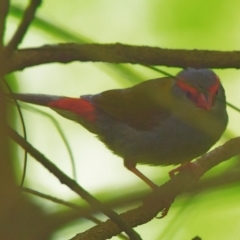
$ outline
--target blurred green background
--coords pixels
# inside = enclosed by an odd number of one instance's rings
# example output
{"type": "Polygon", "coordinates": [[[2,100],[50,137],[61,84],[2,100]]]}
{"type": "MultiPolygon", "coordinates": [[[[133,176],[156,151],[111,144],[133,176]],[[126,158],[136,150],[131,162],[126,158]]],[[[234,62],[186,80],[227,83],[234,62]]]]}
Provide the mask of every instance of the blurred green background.
{"type": "MultiPolygon", "coordinates": [[[[193,1],[159,0],[148,1],[140,0],[114,0],[62,1],[52,0],[43,2],[37,13],[37,17],[31,26],[21,46],[23,48],[36,47],[48,44],[56,44],[61,42],[96,43],[120,43],[168,48],[222,50],[239,50],[240,45],[239,18],[240,1],[234,0],[193,1]]],[[[239,239],[240,231],[239,208],[239,182],[223,185],[203,190],[195,194],[186,194],[178,197],[171,208],[167,217],[161,220],[155,219],[145,225],[137,227],[136,231],[145,239],[151,240],[166,239],[178,240],[183,239],[191,239],[198,235],[204,240],[213,239],[223,240],[228,239],[239,239]]],[[[92,94],[109,89],[127,87],[144,80],[164,76],[157,72],[139,65],[121,64],[88,63],[75,62],[68,64],[54,63],[28,68],[23,71],[12,74],[8,77],[8,81],[14,90],[19,92],[40,93],[71,96],[78,96],[84,94],[92,94]]],[[[62,118],[48,109],[36,108],[45,111],[56,119],[61,127],[72,152],[76,165],[77,179],[80,185],[104,202],[150,191],[148,187],[123,167],[122,159],[115,156],[109,151],[94,136],[79,125],[62,118]]],[[[25,107],[23,111],[28,133],[28,140],[38,149],[68,175],[72,177],[72,168],[68,151],[65,144],[51,119],[41,113],[25,107]]],[[[67,200],[74,200],[78,203],[83,203],[66,187],[34,160],[29,157],[26,181],[24,185],[42,192],[67,200]]],[[[221,70],[215,69],[216,73],[220,76],[229,102],[239,107],[240,72],[235,69],[227,69],[221,70]]],[[[28,1],[18,0],[13,0],[8,19],[6,40],[10,39],[21,18],[28,1]]],[[[68,239],[76,234],[89,228],[93,223],[75,221],[54,234],[53,240],[68,239]]],[[[172,167],[157,167],[139,166],[140,170],[159,185],[168,179],[168,172],[172,167]]],[[[240,114],[229,108],[229,125],[226,132],[218,144],[240,134],[239,124],[240,114]]],[[[210,179],[216,176],[220,176],[226,171],[239,171],[237,158],[215,168],[206,175],[204,179],[210,179]]],[[[33,196],[34,201],[49,213],[67,211],[65,208],[33,196]]],[[[181,69],[162,67],[162,69],[174,75],[181,69]]],[[[135,204],[115,209],[121,213],[135,206],[135,204]]],[[[19,162],[16,166],[20,181],[23,162],[19,162]]],[[[23,153],[21,149],[17,149],[18,158],[23,160],[23,153]]],[[[15,124],[21,130],[19,120],[17,116],[15,124]]],[[[97,216],[103,220],[104,216],[97,216]]]]}

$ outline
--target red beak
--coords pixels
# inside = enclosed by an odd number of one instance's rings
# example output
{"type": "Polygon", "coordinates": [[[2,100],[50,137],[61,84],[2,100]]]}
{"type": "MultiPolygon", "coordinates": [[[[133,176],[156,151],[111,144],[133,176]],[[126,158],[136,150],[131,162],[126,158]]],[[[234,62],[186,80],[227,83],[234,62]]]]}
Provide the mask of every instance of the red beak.
{"type": "Polygon", "coordinates": [[[213,101],[213,97],[210,95],[206,96],[202,93],[201,92],[198,96],[197,103],[197,107],[207,110],[209,110],[211,108],[213,101]]]}

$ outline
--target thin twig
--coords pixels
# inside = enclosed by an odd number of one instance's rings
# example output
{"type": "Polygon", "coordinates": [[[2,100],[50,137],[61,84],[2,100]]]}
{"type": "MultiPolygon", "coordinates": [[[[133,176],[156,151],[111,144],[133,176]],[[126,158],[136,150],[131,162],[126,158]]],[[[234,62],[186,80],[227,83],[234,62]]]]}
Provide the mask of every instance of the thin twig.
{"type": "MultiPolygon", "coordinates": [[[[78,219],[83,216],[84,217],[89,220],[97,224],[99,224],[103,221],[98,220],[96,217],[92,216],[89,214],[85,214],[85,208],[70,202],[65,201],[61,199],[48,195],[32,189],[24,187],[21,187],[21,191],[28,193],[53,202],[59,204],[63,205],[77,211],[78,217],[78,219]]],[[[122,234],[121,234],[118,236],[122,239],[127,240],[126,236],[122,234]]]]}
{"type": "Polygon", "coordinates": [[[3,47],[4,43],[4,35],[5,31],[6,19],[8,13],[9,5],[9,0],[1,0],[0,3],[0,50],[3,47]]]}
{"type": "Polygon", "coordinates": [[[35,13],[37,9],[41,3],[41,0],[31,0],[31,1],[25,12],[22,20],[17,29],[15,33],[10,41],[7,46],[7,50],[10,52],[16,49],[21,42],[22,42],[23,38],[26,33],[29,26],[34,18],[35,14],[35,13]]]}
{"type": "MultiPolygon", "coordinates": [[[[92,42],[94,41],[84,36],[78,31],[77,34],[72,31],[66,27],[65,29],[63,26],[53,22],[50,18],[48,19],[44,18],[44,16],[35,16],[35,18],[33,24],[36,28],[54,36],[65,40],[69,42],[85,43],[92,42]]],[[[22,6],[12,5],[10,9],[11,15],[12,15],[17,18],[19,18],[22,14],[23,10],[22,6]]]]}
{"type": "Polygon", "coordinates": [[[80,196],[86,201],[94,208],[96,208],[100,210],[113,221],[115,226],[120,229],[124,231],[130,238],[132,240],[139,240],[141,239],[139,235],[122,219],[121,219],[117,213],[105,206],[98,200],[91,195],[84,189],[73,180],[61,171],[50,161],[41,153],[30,144],[23,138],[14,130],[12,128],[8,127],[8,132],[11,138],[16,142],[24,149],[28,151],[30,155],[31,155],[39,162],[58,178],[61,183],[66,185],[80,196]]]}
{"type": "Polygon", "coordinates": [[[78,213],[80,217],[83,216],[87,219],[97,224],[101,223],[101,221],[94,217],[93,216],[84,214],[84,209],[77,205],[63,200],[46,194],[44,194],[38,191],[28,188],[24,187],[21,187],[21,190],[24,192],[29,193],[36,196],[49,200],[55,203],[60,204],[78,211],[78,213]]]}
{"type": "MultiPolygon", "coordinates": [[[[17,102],[14,98],[13,101],[16,106],[16,108],[20,118],[20,122],[22,126],[23,134],[25,140],[27,141],[27,132],[25,123],[22,111],[19,105],[18,100],[17,102]]],[[[23,168],[23,172],[22,174],[20,186],[23,186],[24,184],[25,179],[27,170],[27,164],[28,156],[27,151],[24,151],[24,155],[23,168]]],[[[11,96],[11,94],[13,94],[12,90],[10,86],[4,77],[3,76],[3,81],[11,96]]]]}
{"type": "Polygon", "coordinates": [[[67,139],[58,121],[50,114],[46,113],[46,112],[36,108],[29,105],[24,104],[20,106],[22,107],[20,108],[33,112],[37,113],[44,116],[45,117],[52,122],[64,144],[69,156],[70,161],[72,166],[72,175],[74,180],[77,180],[77,176],[75,162],[73,154],[71,148],[67,139]]]}

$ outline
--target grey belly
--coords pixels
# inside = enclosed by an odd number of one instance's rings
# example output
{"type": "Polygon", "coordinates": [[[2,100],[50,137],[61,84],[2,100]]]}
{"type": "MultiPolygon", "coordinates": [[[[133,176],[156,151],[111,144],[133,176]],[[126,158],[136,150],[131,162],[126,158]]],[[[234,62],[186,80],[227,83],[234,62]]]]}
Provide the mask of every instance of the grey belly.
{"type": "Polygon", "coordinates": [[[151,131],[140,131],[132,128],[122,123],[117,123],[108,119],[109,123],[106,125],[100,127],[100,140],[104,142],[110,150],[111,149],[115,154],[136,163],[154,165],[165,165],[178,164],[184,162],[190,161],[195,158],[204,153],[217,141],[220,136],[210,137],[205,133],[198,129],[192,128],[188,124],[181,123],[176,119],[171,119],[171,121],[167,121],[162,123],[160,128],[157,128],[151,131]]]}

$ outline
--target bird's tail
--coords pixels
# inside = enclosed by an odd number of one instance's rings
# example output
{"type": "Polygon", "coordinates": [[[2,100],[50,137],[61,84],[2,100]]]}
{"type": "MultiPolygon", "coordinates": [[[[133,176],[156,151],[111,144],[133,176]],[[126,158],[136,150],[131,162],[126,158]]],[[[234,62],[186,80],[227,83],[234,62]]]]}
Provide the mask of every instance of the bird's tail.
{"type": "Polygon", "coordinates": [[[22,94],[16,93],[9,95],[10,96],[8,97],[25,102],[48,107],[52,109],[64,117],[77,122],[84,126],[85,127],[90,131],[94,132],[93,127],[93,123],[95,122],[96,116],[95,111],[95,107],[88,101],[82,98],[72,98],[61,96],[50,95],[38,94],[22,94]]]}
{"type": "Polygon", "coordinates": [[[7,95],[11,98],[25,102],[34,104],[44,106],[49,106],[49,102],[50,103],[54,101],[60,100],[61,99],[65,97],[52,95],[38,94],[28,94],[14,93],[12,94],[7,95]]]}

